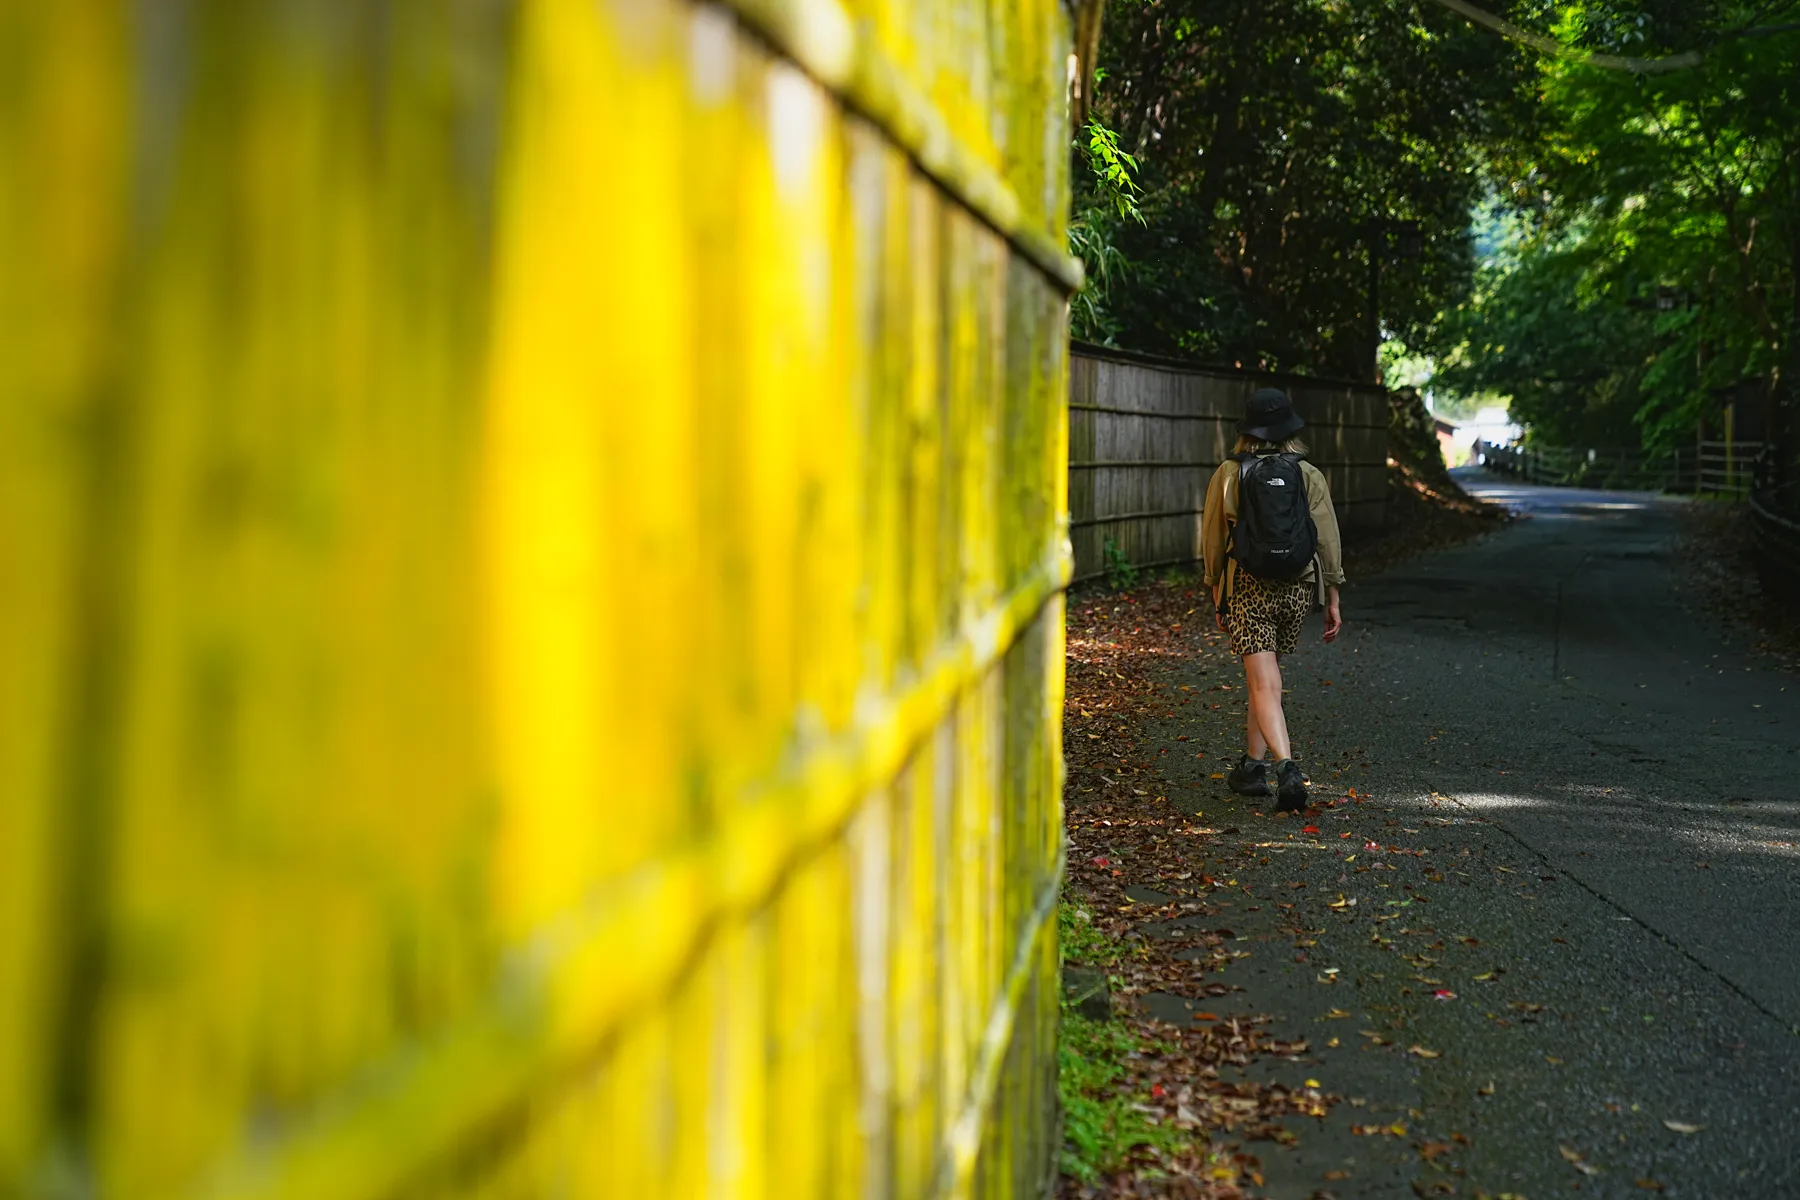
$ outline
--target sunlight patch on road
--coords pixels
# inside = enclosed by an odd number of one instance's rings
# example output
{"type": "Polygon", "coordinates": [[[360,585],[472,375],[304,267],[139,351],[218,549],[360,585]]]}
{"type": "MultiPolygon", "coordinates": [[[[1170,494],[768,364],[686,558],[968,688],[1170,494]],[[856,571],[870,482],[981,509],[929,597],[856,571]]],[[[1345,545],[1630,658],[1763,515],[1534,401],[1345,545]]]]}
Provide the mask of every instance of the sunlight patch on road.
{"type": "Polygon", "coordinates": [[[1717,852],[1727,851],[1740,854],[1757,854],[1782,858],[1800,858],[1800,832],[1789,829],[1756,828],[1742,829],[1695,826],[1675,831],[1681,839],[1697,848],[1717,852]]]}
{"type": "Polygon", "coordinates": [[[1542,796],[1531,796],[1509,793],[1480,793],[1464,792],[1455,794],[1456,801],[1470,808],[1504,810],[1553,808],[1556,802],[1542,796]]]}

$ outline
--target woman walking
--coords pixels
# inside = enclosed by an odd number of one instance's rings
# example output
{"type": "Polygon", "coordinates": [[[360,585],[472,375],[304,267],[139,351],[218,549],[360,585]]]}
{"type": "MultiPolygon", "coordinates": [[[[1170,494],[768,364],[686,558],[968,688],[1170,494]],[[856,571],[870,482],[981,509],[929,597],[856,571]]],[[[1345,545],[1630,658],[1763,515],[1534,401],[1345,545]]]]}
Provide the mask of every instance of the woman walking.
{"type": "Polygon", "coordinates": [[[1227,631],[1244,667],[1248,703],[1245,752],[1228,776],[1228,786],[1243,796],[1267,796],[1274,788],[1277,812],[1304,809],[1308,797],[1304,775],[1294,759],[1282,702],[1282,682],[1277,656],[1295,650],[1303,621],[1316,601],[1325,608],[1324,642],[1332,642],[1340,632],[1339,587],[1344,582],[1340,537],[1326,478],[1304,458],[1303,423],[1283,391],[1266,387],[1250,396],[1233,455],[1220,464],[1211,479],[1203,508],[1202,531],[1206,583],[1212,590],[1221,630],[1227,631]]]}

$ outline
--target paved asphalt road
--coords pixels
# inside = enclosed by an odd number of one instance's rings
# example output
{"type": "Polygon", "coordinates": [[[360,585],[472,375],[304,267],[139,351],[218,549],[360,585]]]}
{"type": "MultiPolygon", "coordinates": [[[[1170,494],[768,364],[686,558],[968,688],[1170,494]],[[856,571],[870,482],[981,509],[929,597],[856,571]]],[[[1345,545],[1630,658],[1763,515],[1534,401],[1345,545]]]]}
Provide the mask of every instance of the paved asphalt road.
{"type": "MultiPolygon", "coordinates": [[[[1295,1148],[1261,1147],[1272,1197],[1527,1196],[1800,1197],[1800,679],[1732,647],[1718,623],[1690,613],[1671,592],[1679,502],[1647,495],[1519,487],[1473,476],[1466,484],[1529,515],[1486,539],[1356,581],[1345,595],[1346,637],[1326,647],[1313,636],[1284,664],[1295,737],[1322,795],[1373,791],[1373,800],[1326,811],[1314,836],[1229,798],[1190,756],[1183,805],[1229,835],[1217,842],[1244,891],[1188,923],[1230,923],[1247,955],[1227,973],[1247,991],[1214,1009],[1277,1013],[1277,1034],[1309,1038],[1311,1060],[1262,1071],[1294,1084],[1309,1076],[1347,1099],[1327,1121],[1294,1120],[1295,1148]]],[[[1229,703],[1200,732],[1227,750],[1229,703]]],[[[1192,1019],[1183,1000],[1152,996],[1151,1007],[1171,1019],[1192,1019]]],[[[1202,684],[1202,657],[1166,677],[1202,684]]],[[[1191,719],[1153,733],[1197,732],[1191,719]]]]}

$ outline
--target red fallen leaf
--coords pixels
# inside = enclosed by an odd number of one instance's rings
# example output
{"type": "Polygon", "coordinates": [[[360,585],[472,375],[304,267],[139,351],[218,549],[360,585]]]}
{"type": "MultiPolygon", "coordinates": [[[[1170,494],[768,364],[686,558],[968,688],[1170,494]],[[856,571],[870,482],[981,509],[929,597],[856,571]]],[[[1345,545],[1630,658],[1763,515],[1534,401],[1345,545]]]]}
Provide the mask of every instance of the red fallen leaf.
{"type": "Polygon", "coordinates": [[[1303,827],[1302,833],[1311,834],[1318,834],[1321,830],[1315,825],[1308,825],[1303,827]]]}
{"type": "Polygon", "coordinates": [[[1155,1084],[1151,1090],[1151,1095],[1155,1098],[1161,1099],[1165,1094],[1165,1088],[1160,1084],[1155,1084]]]}
{"type": "Polygon", "coordinates": [[[1206,1011],[1201,1011],[1193,1014],[1192,1019],[1197,1021],[1204,1020],[1215,1021],[1220,1019],[1217,1014],[1206,1011]]]}
{"type": "Polygon", "coordinates": [[[1451,1001],[1458,998],[1456,992],[1446,989],[1439,988],[1434,993],[1434,998],[1441,1001],[1451,1001]]]}
{"type": "Polygon", "coordinates": [[[1094,865],[1101,867],[1106,867],[1110,865],[1108,857],[1097,857],[1092,860],[1094,865]]]}

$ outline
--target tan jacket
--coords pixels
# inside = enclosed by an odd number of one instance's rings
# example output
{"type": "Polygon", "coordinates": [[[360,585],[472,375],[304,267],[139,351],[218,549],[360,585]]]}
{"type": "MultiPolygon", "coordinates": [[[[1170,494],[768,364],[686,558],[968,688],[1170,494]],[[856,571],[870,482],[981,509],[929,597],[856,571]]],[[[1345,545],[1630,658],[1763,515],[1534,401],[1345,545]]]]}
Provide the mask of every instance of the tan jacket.
{"type": "MultiPolygon", "coordinates": [[[[1206,585],[1211,588],[1224,578],[1224,596],[1230,596],[1238,564],[1228,554],[1230,530],[1236,519],[1241,465],[1234,457],[1221,463],[1210,480],[1202,511],[1202,539],[1206,585]]],[[[1325,588],[1344,584],[1341,538],[1327,482],[1321,471],[1303,459],[1300,466],[1307,487],[1309,510],[1318,532],[1317,556],[1300,580],[1314,583],[1321,605],[1325,588]]]]}

